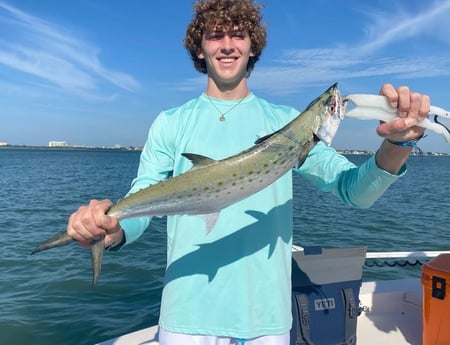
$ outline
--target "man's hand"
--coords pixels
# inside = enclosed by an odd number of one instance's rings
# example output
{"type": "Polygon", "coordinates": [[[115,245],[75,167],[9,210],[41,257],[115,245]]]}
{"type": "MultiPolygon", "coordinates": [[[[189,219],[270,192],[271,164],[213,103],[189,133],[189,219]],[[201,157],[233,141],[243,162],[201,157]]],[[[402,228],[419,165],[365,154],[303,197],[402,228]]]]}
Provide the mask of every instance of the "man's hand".
{"type": "Polygon", "coordinates": [[[378,126],[377,131],[378,135],[390,140],[404,142],[414,140],[423,136],[424,128],[416,126],[415,124],[427,117],[430,109],[430,99],[428,95],[424,95],[415,92],[411,92],[408,87],[402,86],[396,89],[390,84],[384,84],[380,90],[380,94],[385,96],[393,107],[398,109],[397,113],[398,118],[387,123],[382,123],[378,126]]]}
{"type": "Polygon", "coordinates": [[[101,236],[105,236],[105,247],[121,243],[124,235],[117,218],[105,215],[106,213],[113,203],[109,200],[91,200],[88,205],[83,205],[75,212],[70,216],[67,227],[67,234],[80,243],[83,247],[89,247],[92,240],[94,240],[101,236]]]}

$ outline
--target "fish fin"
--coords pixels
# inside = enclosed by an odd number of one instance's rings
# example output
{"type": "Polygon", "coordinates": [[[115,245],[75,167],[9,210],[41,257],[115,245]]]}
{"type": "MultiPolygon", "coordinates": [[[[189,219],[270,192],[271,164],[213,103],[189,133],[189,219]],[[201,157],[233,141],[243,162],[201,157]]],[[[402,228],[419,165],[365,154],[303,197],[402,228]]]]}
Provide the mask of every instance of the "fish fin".
{"type": "Polygon", "coordinates": [[[93,288],[96,285],[99,278],[101,272],[103,256],[104,252],[104,236],[101,237],[101,238],[91,243],[91,255],[93,274],[92,284],[93,288]]]}
{"type": "Polygon", "coordinates": [[[59,233],[53,237],[42,243],[35,248],[31,253],[31,255],[41,251],[53,248],[60,246],[66,245],[75,241],[64,231],[59,233]]]}
{"type": "MultiPolygon", "coordinates": [[[[298,157],[298,162],[296,166],[296,168],[300,168],[303,164],[308,156],[308,154],[300,154],[298,157]]],[[[309,142],[309,148],[306,150],[309,152],[315,146],[316,142],[313,140],[309,142]]]]}
{"type": "Polygon", "coordinates": [[[206,234],[209,234],[212,229],[215,225],[216,224],[219,213],[215,212],[217,213],[213,213],[200,215],[199,216],[203,218],[206,224],[206,229],[207,227],[206,234]]]}
{"type": "Polygon", "coordinates": [[[203,167],[211,165],[217,162],[217,161],[208,157],[197,154],[191,153],[182,153],[182,157],[183,156],[190,160],[194,166],[193,165],[193,169],[201,167],[203,167]]]}
{"type": "Polygon", "coordinates": [[[306,159],[306,157],[299,157],[299,159],[297,165],[294,167],[298,169],[299,168],[302,166],[306,159]]]}
{"type": "Polygon", "coordinates": [[[277,131],[272,133],[271,133],[263,136],[257,139],[254,144],[255,144],[255,145],[263,142],[271,137],[277,133],[277,131]]]}
{"type": "MultiPolygon", "coordinates": [[[[285,145],[277,144],[273,143],[269,146],[271,147],[266,148],[267,152],[277,152],[281,150],[285,149],[285,145]]],[[[260,138],[255,141],[255,145],[259,144],[267,140],[274,135],[277,134],[278,130],[277,132],[272,133],[264,136],[260,138]]]]}

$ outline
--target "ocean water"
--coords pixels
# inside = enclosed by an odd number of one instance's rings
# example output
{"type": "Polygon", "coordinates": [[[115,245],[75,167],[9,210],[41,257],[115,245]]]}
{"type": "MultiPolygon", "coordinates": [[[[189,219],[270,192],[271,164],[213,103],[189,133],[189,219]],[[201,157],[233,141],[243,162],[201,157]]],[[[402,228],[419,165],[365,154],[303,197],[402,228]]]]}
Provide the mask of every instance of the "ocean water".
{"type": "MultiPolygon", "coordinates": [[[[165,263],[165,218],[154,220],[141,240],[117,253],[106,253],[99,285],[91,289],[90,252],[75,244],[30,256],[30,252],[36,245],[64,228],[69,215],[80,205],[92,198],[116,200],[126,193],[138,166],[139,152],[107,150],[0,149],[0,344],[92,344],[157,323],[165,263]]],[[[355,209],[341,204],[335,197],[317,190],[300,178],[294,177],[295,192],[294,243],[303,246],[315,245],[329,247],[367,246],[370,251],[405,251],[450,250],[450,156],[414,156],[408,160],[408,173],[398,181],[368,210],[355,209]]],[[[363,280],[420,277],[420,266],[408,267],[364,268],[363,280]]],[[[348,157],[359,164],[369,157],[353,155],[348,157]]]]}

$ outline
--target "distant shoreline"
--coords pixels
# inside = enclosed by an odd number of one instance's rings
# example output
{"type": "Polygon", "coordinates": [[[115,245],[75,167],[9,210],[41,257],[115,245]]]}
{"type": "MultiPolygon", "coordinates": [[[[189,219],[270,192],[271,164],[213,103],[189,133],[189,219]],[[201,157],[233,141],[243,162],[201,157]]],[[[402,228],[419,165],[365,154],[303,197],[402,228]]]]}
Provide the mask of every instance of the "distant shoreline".
{"type": "MultiPolygon", "coordinates": [[[[336,149],[336,151],[344,155],[371,155],[375,154],[375,151],[363,150],[354,150],[346,149],[342,150],[336,149]]],[[[411,155],[416,156],[450,156],[450,153],[440,152],[427,152],[423,151],[423,152],[419,151],[415,151],[411,153],[411,155]]]]}
{"type": "Polygon", "coordinates": [[[91,150],[95,150],[116,151],[142,151],[142,147],[135,147],[131,146],[125,147],[112,147],[78,146],[66,146],[68,147],[60,146],[51,147],[47,146],[43,146],[21,145],[6,145],[0,146],[0,150],[3,149],[29,149],[52,150],[67,150],[65,151],[75,150],[79,151],[86,150],[84,151],[91,150]]]}
{"type": "MultiPolygon", "coordinates": [[[[131,146],[125,147],[106,147],[102,146],[98,147],[82,146],[53,147],[45,146],[19,145],[6,145],[0,146],[0,150],[3,149],[28,149],[51,150],[58,151],[62,150],[67,151],[86,151],[93,150],[116,151],[142,151],[142,147],[135,147],[131,146]]],[[[343,149],[337,149],[337,152],[344,155],[373,155],[376,151],[365,150],[343,149]]],[[[410,155],[419,156],[421,155],[426,156],[450,156],[450,153],[438,152],[414,152],[410,155]]]]}

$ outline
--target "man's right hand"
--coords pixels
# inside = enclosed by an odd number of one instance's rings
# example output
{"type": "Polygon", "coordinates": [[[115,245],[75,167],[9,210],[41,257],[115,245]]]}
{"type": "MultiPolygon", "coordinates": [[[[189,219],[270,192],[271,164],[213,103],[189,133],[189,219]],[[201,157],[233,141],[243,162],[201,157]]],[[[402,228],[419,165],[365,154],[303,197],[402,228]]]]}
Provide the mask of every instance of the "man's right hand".
{"type": "Polygon", "coordinates": [[[101,236],[105,235],[105,247],[117,245],[123,241],[124,235],[119,223],[118,218],[106,215],[106,213],[112,204],[112,201],[107,199],[99,201],[94,199],[90,201],[88,205],[83,205],[75,212],[70,216],[67,227],[67,234],[80,243],[83,247],[89,247],[91,241],[101,236]]]}

